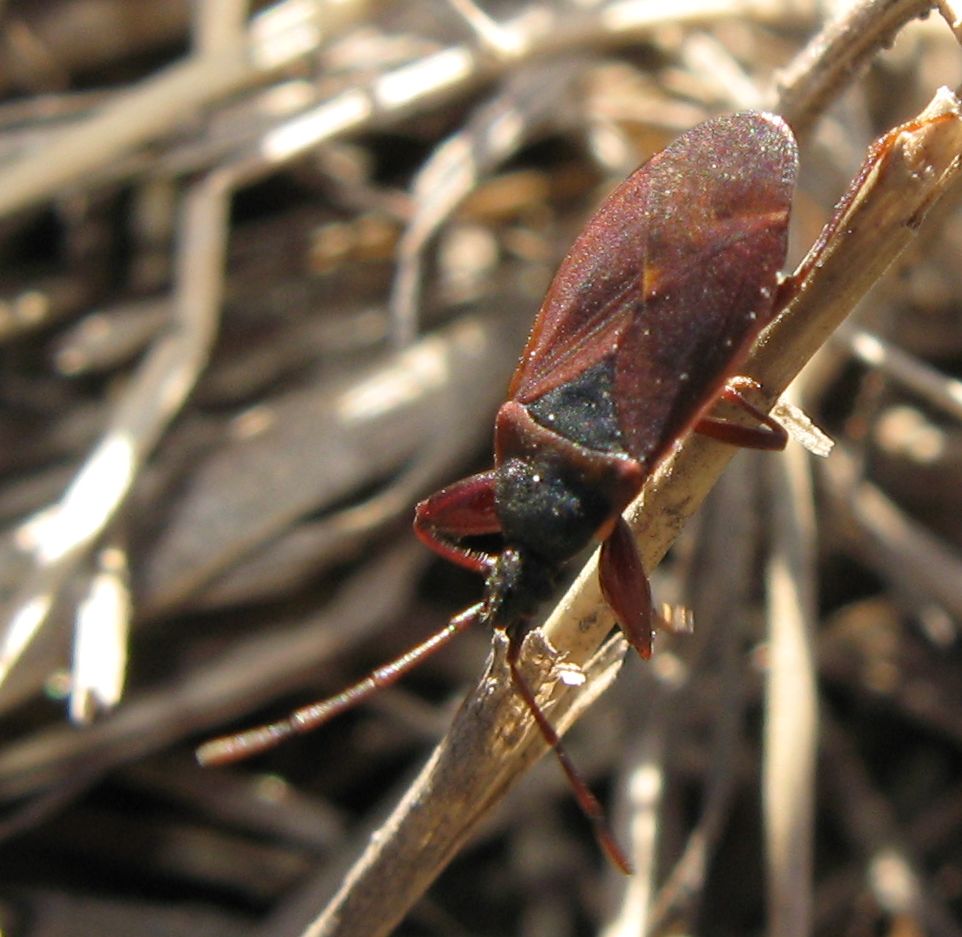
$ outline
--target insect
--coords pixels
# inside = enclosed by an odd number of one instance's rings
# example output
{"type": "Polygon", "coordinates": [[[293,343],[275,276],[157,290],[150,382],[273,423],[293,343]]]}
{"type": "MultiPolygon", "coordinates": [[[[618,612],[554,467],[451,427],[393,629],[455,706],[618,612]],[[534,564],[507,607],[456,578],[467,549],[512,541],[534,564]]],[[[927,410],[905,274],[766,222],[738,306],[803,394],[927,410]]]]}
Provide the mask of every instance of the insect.
{"type": "Polygon", "coordinates": [[[592,542],[601,542],[599,574],[602,591],[628,640],[643,658],[651,656],[654,614],[648,580],[631,534],[621,514],[675,443],[691,430],[737,445],[774,449],[785,446],[785,431],[744,397],[752,382],[735,377],[746,350],[773,315],[778,274],[786,255],[788,221],[797,172],[797,148],[789,127],[776,115],[750,112],[710,119],[687,132],[641,167],[610,195],[572,245],[548,290],[495,423],[494,467],[449,486],[417,505],[414,526],[417,536],[441,557],[486,576],[483,598],[419,645],[331,699],[300,709],[283,721],[208,743],[197,752],[203,762],[227,762],[271,747],[284,737],[312,729],[396,680],[467,627],[479,624],[506,632],[512,682],[563,767],[601,845],[621,870],[629,866],[607,827],[602,809],[571,763],[518,667],[520,646],[541,603],[551,595],[564,565],[592,542]],[[736,425],[707,414],[721,396],[752,413],[757,426],[736,425]],[[501,535],[499,552],[480,550],[472,538],[501,535]]]}

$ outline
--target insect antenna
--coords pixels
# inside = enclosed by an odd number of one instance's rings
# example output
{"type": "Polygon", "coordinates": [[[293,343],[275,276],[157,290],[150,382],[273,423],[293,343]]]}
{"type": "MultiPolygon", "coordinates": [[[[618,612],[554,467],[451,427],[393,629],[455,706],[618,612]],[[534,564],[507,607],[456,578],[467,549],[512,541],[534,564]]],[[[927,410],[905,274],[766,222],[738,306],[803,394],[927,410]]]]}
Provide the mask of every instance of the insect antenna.
{"type": "Polygon", "coordinates": [[[633,873],[633,867],[616,840],[607,820],[604,809],[577,770],[562,743],[559,735],[537,702],[534,694],[518,667],[518,658],[520,651],[520,641],[511,637],[509,642],[508,659],[512,680],[516,689],[533,717],[545,741],[554,752],[568,780],[577,804],[592,826],[596,840],[609,859],[622,873],[629,875],[633,873]]]}
{"type": "Polygon", "coordinates": [[[442,648],[463,631],[479,620],[482,606],[478,604],[467,609],[450,620],[447,625],[393,660],[375,669],[361,680],[331,697],[299,708],[280,720],[237,733],[210,740],[196,748],[196,758],[203,766],[233,763],[274,748],[289,737],[310,732],[393,684],[416,667],[425,659],[442,648]]]}

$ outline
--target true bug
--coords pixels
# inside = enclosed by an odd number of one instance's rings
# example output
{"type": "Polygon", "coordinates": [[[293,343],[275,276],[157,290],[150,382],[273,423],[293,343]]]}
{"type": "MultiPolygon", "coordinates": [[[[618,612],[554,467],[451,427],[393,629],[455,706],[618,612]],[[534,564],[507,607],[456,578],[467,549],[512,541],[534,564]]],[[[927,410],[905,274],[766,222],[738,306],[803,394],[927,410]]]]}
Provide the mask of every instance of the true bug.
{"type": "Polygon", "coordinates": [[[599,570],[602,589],[628,639],[644,659],[650,656],[653,615],[649,583],[622,513],[675,442],[692,429],[734,444],[775,449],[785,446],[785,431],[741,396],[746,380],[733,377],[749,346],[773,313],[778,274],[786,254],[788,220],[799,160],[793,134],[779,117],[760,112],[714,118],[693,128],[648,161],[610,195],[573,244],[550,285],[496,421],[494,468],[446,487],[417,506],[414,525],[419,538],[442,557],[486,576],[483,598],[421,644],[333,698],[298,710],[284,721],[203,745],[198,755],[204,762],[227,761],[269,748],[288,735],[308,731],[394,681],[465,628],[478,622],[507,632],[512,681],[568,775],[582,809],[594,823],[599,840],[619,867],[629,867],[606,827],[600,807],[576,773],[517,666],[521,642],[540,603],[551,594],[563,565],[592,542],[602,542],[599,570]],[[745,427],[714,419],[706,414],[722,395],[754,414],[761,426],[745,427]],[[498,553],[483,552],[464,540],[498,533],[504,544],[498,553]]]}

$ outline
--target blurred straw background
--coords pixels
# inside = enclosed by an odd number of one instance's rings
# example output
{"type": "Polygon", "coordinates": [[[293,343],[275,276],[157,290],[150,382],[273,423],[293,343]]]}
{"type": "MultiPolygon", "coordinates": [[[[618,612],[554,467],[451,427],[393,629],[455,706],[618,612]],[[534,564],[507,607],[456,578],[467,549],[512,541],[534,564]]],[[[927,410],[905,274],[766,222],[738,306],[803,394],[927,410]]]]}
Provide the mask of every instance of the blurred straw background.
{"type": "MultiPolygon", "coordinates": [[[[920,113],[940,86],[962,87],[962,10],[951,1],[819,3],[802,0],[483,0],[280,0],[274,1],[6,0],[0,17],[0,935],[379,935],[439,935],[962,935],[962,219],[955,190],[935,205],[910,247],[794,384],[791,396],[837,443],[827,460],[792,444],[784,455],[740,453],[654,578],[655,597],[693,609],[694,634],[659,638],[652,663],[628,663],[567,737],[574,758],[606,801],[639,870],[627,883],[606,866],[550,758],[425,865],[417,887],[389,869],[431,850],[378,833],[389,871],[374,879],[344,874],[420,768],[489,659],[490,635],[470,633],[364,708],[250,763],[204,770],[192,758],[195,744],[336,691],[415,642],[479,596],[480,581],[434,560],[409,533],[414,501],[490,461],[492,420],[551,272],[597,200],[647,156],[708,115],[761,106],[784,114],[800,137],[803,176],[795,201],[790,268],[808,251],[874,139],[920,113]]],[[[621,649],[609,645],[597,668],[616,668],[621,649]]],[[[423,810],[440,831],[447,821],[426,798],[423,810]]]]}

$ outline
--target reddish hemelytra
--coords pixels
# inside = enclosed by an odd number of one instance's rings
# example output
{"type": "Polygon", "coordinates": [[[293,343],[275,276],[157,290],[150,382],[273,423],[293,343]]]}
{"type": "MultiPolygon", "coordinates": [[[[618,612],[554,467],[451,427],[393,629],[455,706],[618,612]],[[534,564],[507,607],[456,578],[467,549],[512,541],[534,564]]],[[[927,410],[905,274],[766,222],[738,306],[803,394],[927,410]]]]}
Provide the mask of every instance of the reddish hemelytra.
{"type": "Polygon", "coordinates": [[[494,468],[451,485],[416,506],[415,529],[421,539],[443,557],[486,576],[483,599],[424,642],[332,699],[301,709],[284,721],[204,745],[198,754],[205,763],[229,761],[268,748],[287,735],[311,729],[392,682],[469,625],[482,623],[507,633],[512,681],[562,764],[602,846],[621,870],[630,867],[607,827],[601,807],[575,771],[518,668],[518,652],[540,603],[552,594],[561,567],[593,541],[602,543],[599,571],[602,590],[629,641],[645,659],[650,656],[653,614],[649,585],[633,539],[621,515],[673,444],[692,429],[733,444],[775,449],[785,446],[784,431],[740,396],[744,381],[732,381],[747,349],[772,316],[778,275],[786,254],[788,221],[799,161],[791,129],[776,115],[749,112],[712,119],[691,129],[641,167],[610,195],[570,248],[546,295],[496,421],[494,468]],[[720,395],[741,404],[763,424],[753,429],[706,416],[720,395]],[[472,548],[471,537],[500,534],[504,546],[495,554],[472,548]]]}

